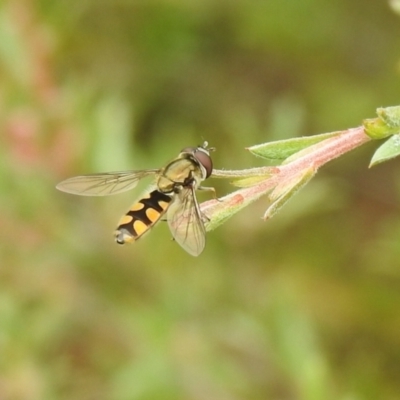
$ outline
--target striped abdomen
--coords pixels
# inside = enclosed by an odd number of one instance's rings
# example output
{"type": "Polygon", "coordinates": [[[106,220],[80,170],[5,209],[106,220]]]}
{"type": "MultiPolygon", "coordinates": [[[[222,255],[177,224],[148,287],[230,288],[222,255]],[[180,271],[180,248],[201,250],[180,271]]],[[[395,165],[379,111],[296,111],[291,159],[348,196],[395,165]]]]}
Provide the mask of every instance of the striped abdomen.
{"type": "Polygon", "coordinates": [[[122,217],[115,233],[115,239],[118,244],[122,244],[135,241],[148,231],[166,212],[173,198],[157,190],[154,190],[147,195],[132,206],[125,216],[122,217]]]}

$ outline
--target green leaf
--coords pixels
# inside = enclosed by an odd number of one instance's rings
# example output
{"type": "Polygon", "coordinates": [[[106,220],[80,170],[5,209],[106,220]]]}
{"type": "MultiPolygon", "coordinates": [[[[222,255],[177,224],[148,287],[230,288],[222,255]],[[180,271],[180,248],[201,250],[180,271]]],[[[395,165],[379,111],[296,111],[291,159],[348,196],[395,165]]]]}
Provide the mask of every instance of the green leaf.
{"type": "Polygon", "coordinates": [[[396,157],[400,155],[400,135],[396,134],[398,135],[394,135],[387,140],[377,149],[373,156],[369,167],[371,167],[389,160],[396,157]]]}
{"type": "Polygon", "coordinates": [[[331,133],[319,134],[321,135],[308,136],[297,138],[271,142],[253,146],[247,148],[251,153],[262,158],[275,160],[278,159],[285,159],[290,156],[301,150],[327,139],[338,135],[342,132],[329,132],[331,133]]]}

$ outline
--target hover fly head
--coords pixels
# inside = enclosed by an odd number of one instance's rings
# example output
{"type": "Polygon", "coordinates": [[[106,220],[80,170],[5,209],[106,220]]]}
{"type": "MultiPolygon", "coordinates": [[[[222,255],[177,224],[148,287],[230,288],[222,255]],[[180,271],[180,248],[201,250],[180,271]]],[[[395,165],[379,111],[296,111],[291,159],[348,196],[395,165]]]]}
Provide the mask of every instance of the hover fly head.
{"type": "Polygon", "coordinates": [[[191,158],[193,160],[201,167],[205,174],[204,179],[208,178],[211,174],[213,169],[213,165],[212,160],[210,156],[210,152],[215,150],[215,148],[208,148],[208,142],[205,141],[202,146],[193,147],[189,147],[182,149],[180,154],[187,157],[191,158]]]}

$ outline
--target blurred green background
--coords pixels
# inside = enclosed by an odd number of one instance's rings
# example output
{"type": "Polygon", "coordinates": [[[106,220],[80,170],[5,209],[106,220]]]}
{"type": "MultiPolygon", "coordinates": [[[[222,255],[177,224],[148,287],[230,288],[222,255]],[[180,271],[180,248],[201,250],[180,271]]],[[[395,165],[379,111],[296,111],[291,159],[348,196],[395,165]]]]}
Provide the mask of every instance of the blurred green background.
{"type": "MultiPolygon", "coordinates": [[[[218,149],[213,155],[215,167],[237,169],[263,165],[243,148],[272,140],[321,133],[358,126],[364,118],[374,117],[376,107],[399,105],[400,55],[400,19],[385,1],[271,0],[179,0],[171,1],[133,0],[14,0],[0,4],[0,400],[136,400],[235,400],[400,399],[400,164],[396,160],[368,171],[367,165],[378,143],[369,144],[329,164],[285,209],[267,224],[260,219],[268,203],[263,198],[208,235],[206,249],[200,257],[192,258],[170,240],[171,235],[163,223],[133,246],[116,246],[112,236],[115,225],[141,190],[106,198],[84,198],[55,191],[55,184],[66,177],[90,172],[161,167],[184,147],[200,144],[205,139],[218,149]]],[[[233,189],[223,181],[210,181],[221,196],[233,189]]]]}

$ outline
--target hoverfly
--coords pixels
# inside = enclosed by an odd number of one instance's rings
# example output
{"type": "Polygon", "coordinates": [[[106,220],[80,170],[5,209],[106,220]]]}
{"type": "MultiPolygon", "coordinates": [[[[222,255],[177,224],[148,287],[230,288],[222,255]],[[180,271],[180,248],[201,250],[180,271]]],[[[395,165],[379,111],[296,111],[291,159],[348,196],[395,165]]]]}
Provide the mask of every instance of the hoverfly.
{"type": "Polygon", "coordinates": [[[198,256],[203,250],[205,246],[205,231],[204,220],[208,218],[201,212],[196,197],[195,190],[209,190],[215,192],[214,188],[204,187],[200,183],[211,175],[213,168],[210,152],[214,148],[208,148],[208,143],[204,142],[202,146],[185,148],[179,153],[178,157],[167,164],[164,168],[103,173],[78,176],[67,179],[59,183],[55,188],[68,193],[89,196],[105,196],[120,193],[134,188],[143,177],[155,176],[155,186],[141,199],[133,204],[129,210],[120,220],[115,233],[115,239],[118,244],[136,241],[147,232],[165,215],[173,237],[181,247],[193,256],[198,256]]]}

